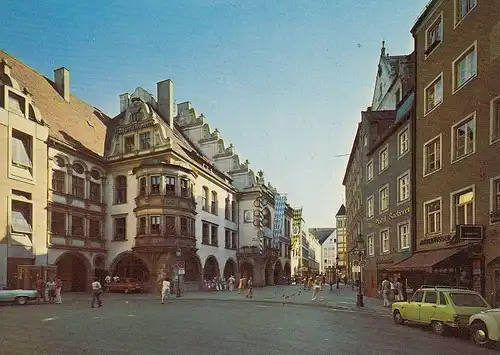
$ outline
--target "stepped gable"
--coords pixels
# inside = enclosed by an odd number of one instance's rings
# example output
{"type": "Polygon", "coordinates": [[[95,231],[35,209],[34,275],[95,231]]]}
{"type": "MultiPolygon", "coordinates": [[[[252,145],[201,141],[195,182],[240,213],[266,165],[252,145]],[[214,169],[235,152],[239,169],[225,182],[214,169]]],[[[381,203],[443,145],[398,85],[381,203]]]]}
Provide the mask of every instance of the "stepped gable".
{"type": "Polygon", "coordinates": [[[55,82],[42,74],[36,71],[4,51],[0,49],[0,61],[5,61],[11,68],[11,75],[19,83],[19,90],[26,92],[30,97],[40,112],[41,118],[49,127],[49,136],[55,140],[88,153],[103,156],[105,148],[106,126],[110,122],[110,118],[100,110],[70,94],[68,103],[57,90],[55,82]]]}

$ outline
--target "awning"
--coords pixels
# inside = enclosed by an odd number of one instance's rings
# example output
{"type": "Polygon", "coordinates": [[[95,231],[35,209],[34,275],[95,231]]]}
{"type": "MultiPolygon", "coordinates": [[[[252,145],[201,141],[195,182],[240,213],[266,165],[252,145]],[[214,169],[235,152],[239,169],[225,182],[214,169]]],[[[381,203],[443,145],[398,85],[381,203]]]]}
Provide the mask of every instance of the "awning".
{"type": "Polygon", "coordinates": [[[387,270],[396,271],[419,271],[432,272],[432,267],[437,264],[447,259],[464,250],[464,246],[459,248],[454,248],[435,250],[422,252],[418,252],[414,254],[410,257],[392,266],[387,268],[387,270]]]}

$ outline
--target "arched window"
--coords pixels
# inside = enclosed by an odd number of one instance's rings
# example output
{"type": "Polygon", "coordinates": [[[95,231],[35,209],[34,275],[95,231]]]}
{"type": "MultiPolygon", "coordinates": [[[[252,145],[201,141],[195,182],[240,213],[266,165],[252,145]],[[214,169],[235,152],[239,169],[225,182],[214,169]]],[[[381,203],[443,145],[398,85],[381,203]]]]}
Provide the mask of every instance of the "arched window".
{"type": "Polygon", "coordinates": [[[202,208],[203,210],[208,212],[209,210],[209,195],[208,197],[209,192],[208,188],[205,186],[203,186],[202,189],[202,208]]]}
{"type": "Polygon", "coordinates": [[[233,222],[237,222],[237,205],[236,201],[232,201],[231,204],[231,219],[233,222]]]}
{"type": "Polygon", "coordinates": [[[213,214],[217,215],[218,205],[218,196],[216,191],[212,191],[211,194],[211,208],[210,212],[213,214]]]}
{"type": "Polygon", "coordinates": [[[272,228],[272,224],[271,217],[272,217],[270,211],[266,206],[262,211],[263,225],[263,227],[272,228]]]}
{"type": "Polygon", "coordinates": [[[225,218],[226,220],[230,220],[231,215],[230,212],[230,200],[228,196],[225,200],[225,218]]]}
{"type": "Polygon", "coordinates": [[[126,176],[122,175],[120,175],[115,178],[115,204],[121,204],[126,203],[127,199],[127,180],[126,176]]]}

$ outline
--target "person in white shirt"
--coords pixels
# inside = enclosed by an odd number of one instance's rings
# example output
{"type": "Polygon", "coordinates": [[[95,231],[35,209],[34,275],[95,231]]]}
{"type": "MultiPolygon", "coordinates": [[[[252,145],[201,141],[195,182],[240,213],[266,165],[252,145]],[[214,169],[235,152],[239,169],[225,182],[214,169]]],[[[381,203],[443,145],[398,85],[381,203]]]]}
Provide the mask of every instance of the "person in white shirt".
{"type": "Polygon", "coordinates": [[[161,298],[161,303],[164,304],[165,298],[170,299],[170,282],[168,278],[165,278],[162,283],[161,298]]]}
{"type": "Polygon", "coordinates": [[[91,308],[94,308],[95,302],[97,299],[98,307],[102,307],[102,301],[100,300],[100,296],[102,292],[102,287],[97,278],[94,278],[94,282],[92,282],[92,295],[91,308]]]}

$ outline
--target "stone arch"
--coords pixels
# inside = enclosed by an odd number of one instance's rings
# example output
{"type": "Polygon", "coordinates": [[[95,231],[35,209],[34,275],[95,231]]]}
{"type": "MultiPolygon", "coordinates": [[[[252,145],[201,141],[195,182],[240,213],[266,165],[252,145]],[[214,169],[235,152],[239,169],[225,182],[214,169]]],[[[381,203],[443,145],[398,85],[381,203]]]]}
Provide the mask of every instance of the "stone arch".
{"type": "Polygon", "coordinates": [[[291,276],[291,266],[289,262],[287,260],[284,265],[284,274],[287,279],[288,282],[290,282],[291,276]]]}
{"type": "Polygon", "coordinates": [[[206,280],[211,280],[215,277],[220,277],[219,263],[218,262],[215,256],[211,255],[209,255],[206,259],[204,264],[203,271],[203,279],[206,280]]]}
{"type": "Polygon", "coordinates": [[[196,254],[192,254],[187,256],[185,261],[186,267],[184,278],[186,282],[192,282],[197,281],[198,283],[201,279],[202,271],[202,266],[201,261],[198,255],[196,254]]]}
{"type": "Polygon", "coordinates": [[[236,263],[231,257],[227,259],[225,264],[223,273],[223,277],[227,279],[228,278],[232,275],[235,275],[237,271],[236,263]]]}
{"type": "Polygon", "coordinates": [[[61,153],[57,153],[53,156],[52,160],[53,164],[55,164],[57,167],[58,168],[62,169],[68,167],[66,166],[70,165],[70,162],[69,157],[61,153]],[[59,167],[56,163],[57,158],[58,159],[61,159],[64,163],[65,166],[63,167],[59,167]]]}
{"type": "Polygon", "coordinates": [[[63,283],[62,290],[66,292],[86,292],[90,284],[90,280],[92,277],[91,273],[92,267],[90,262],[86,256],[79,252],[73,251],[66,251],[57,258],[54,263],[57,267],[57,274],[63,283]]]}
{"type": "Polygon", "coordinates": [[[79,159],[75,159],[71,164],[72,169],[75,164],[79,164],[84,168],[84,172],[80,175],[84,175],[86,171],[89,171],[88,164],[87,165],[84,161],[79,159]]]}
{"type": "Polygon", "coordinates": [[[252,262],[248,260],[243,260],[240,264],[240,269],[239,267],[240,274],[240,278],[246,277],[247,279],[254,276],[254,266],[252,262]]]}
{"type": "Polygon", "coordinates": [[[124,252],[116,256],[110,266],[109,271],[112,276],[126,277],[130,277],[135,278],[142,282],[149,282],[151,274],[152,266],[148,261],[138,254],[133,252],[129,252],[124,252]]]}
{"type": "Polygon", "coordinates": [[[283,284],[283,268],[280,260],[278,258],[274,264],[273,280],[275,285],[283,284]]]}

